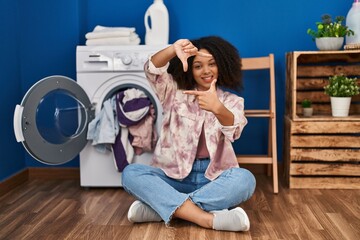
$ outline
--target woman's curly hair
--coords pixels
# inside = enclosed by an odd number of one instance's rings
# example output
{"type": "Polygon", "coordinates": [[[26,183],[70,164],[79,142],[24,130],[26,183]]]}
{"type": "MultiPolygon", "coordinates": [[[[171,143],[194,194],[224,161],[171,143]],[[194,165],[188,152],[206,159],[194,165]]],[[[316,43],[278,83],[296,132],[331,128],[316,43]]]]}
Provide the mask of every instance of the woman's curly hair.
{"type": "MultiPolygon", "coordinates": [[[[220,37],[214,36],[209,36],[190,41],[199,49],[205,49],[211,54],[212,54],[216,62],[218,69],[218,78],[216,84],[218,86],[223,87],[234,90],[239,90],[243,88],[242,81],[241,63],[241,59],[237,49],[231,44],[225,40],[220,37]]],[[[179,58],[175,57],[170,61],[170,65],[168,71],[173,77],[176,82],[177,82],[179,89],[189,90],[193,89],[196,85],[196,81],[193,79],[192,66],[194,60],[194,56],[188,58],[188,71],[184,73],[182,64],[179,58]]]]}

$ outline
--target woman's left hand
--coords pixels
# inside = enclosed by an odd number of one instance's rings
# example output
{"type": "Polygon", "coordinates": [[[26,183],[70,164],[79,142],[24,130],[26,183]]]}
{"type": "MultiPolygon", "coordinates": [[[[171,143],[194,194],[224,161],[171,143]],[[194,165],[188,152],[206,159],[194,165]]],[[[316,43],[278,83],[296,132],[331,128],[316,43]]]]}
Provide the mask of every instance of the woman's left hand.
{"type": "Polygon", "coordinates": [[[216,90],[216,79],[212,81],[212,82],[209,89],[207,91],[203,91],[189,90],[183,91],[184,94],[194,95],[196,98],[201,109],[209,111],[214,113],[215,114],[218,112],[221,107],[222,104],[218,98],[216,90]]]}
{"type": "Polygon", "coordinates": [[[232,112],[227,109],[219,99],[217,95],[216,88],[216,80],[213,80],[210,87],[207,91],[199,91],[189,90],[183,91],[184,94],[188,94],[193,95],[197,98],[198,102],[199,105],[201,109],[206,110],[212,112],[223,126],[232,126],[234,123],[234,116],[232,112]]]}

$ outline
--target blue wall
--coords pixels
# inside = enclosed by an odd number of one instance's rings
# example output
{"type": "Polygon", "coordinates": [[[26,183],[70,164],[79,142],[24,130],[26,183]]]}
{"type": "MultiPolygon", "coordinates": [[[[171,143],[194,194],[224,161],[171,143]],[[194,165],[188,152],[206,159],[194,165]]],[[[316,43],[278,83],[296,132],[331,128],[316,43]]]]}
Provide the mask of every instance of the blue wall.
{"type": "Polygon", "coordinates": [[[21,84],[19,44],[19,26],[20,22],[18,9],[18,2],[11,0],[1,0],[0,11],[0,50],[2,57],[0,57],[0,65],[1,72],[0,81],[1,85],[0,90],[0,107],[1,111],[0,118],[0,150],[1,154],[0,159],[0,181],[5,178],[25,168],[24,150],[20,144],[16,143],[13,132],[12,123],[13,112],[15,104],[19,101],[22,93],[21,88],[21,84]]]}
{"type": "MultiPolygon", "coordinates": [[[[80,31],[79,33],[81,19],[80,14],[82,10],[81,1],[68,0],[54,1],[32,0],[20,0],[19,8],[20,16],[20,55],[22,96],[37,81],[47,76],[54,75],[63,75],[75,79],[76,77],[76,46],[80,44],[80,31]]],[[[43,167],[44,165],[36,161],[29,155],[25,153],[26,166],[36,166],[43,167]]],[[[78,159],[65,165],[66,166],[78,166],[78,159]]]]}
{"type": "MultiPolygon", "coordinates": [[[[85,41],[84,35],[98,25],[136,27],[136,32],[140,35],[143,45],[145,31],[143,15],[153,0],[134,0],[130,1],[108,0],[50,0],[0,0],[1,55],[0,62],[1,70],[0,107],[2,111],[0,118],[0,149],[1,153],[0,164],[0,181],[27,167],[43,166],[31,158],[15,140],[12,125],[13,112],[15,105],[21,102],[21,98],[32,85],[43,77],[56,74],[64,75],[72,78],[76,78],[75,57],[75,49],[78,44],[83,45],[85,41]]],[[[353,0],[312,1],[314,0],[292,1],[283,0],[273,1],[260,0],[256,1],[232,0],[217,1],[201,0],[194,1],[188,0],[176,1],[164,0],[170,15],[170,43],[180,38],[195,38],[207,35],[220,35],[234,44],[239,50],[242,57],[251,57],[274,53],[276,66],[278,149],[280,161],[282,152],[285,85],[285,52],[297,50],[316,50],[315,45],[306,33],[307,28],[312,27],[324,12],[333,15],[346,15],[352,4],[353,0]]],[[[240,152],[244,149],[256,152],[256,145],[263,150],[265,142],[258,140],[263,138],[262,127],[258,127],[257,123],[251,123],[244,133],[244,137],[236,146],[240,152]]],[[[262,97],[261,86],[251,85],[243,93],[248,107],[262,97]],[[254,93],[256,98],[252,100],[254,93]]],[[[74,160],[64,166],[78,166],[78,160],[74,160]]]]}

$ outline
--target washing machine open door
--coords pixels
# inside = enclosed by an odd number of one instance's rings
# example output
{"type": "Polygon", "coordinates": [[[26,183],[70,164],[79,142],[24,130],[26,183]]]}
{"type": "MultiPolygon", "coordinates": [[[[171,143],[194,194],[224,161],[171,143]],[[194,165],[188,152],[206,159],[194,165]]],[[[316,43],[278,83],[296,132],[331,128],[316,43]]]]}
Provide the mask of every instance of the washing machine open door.
{"type": "Polygon", "coordinates": [[[72,79],[62,76],[51,76],[43,79],[34,84],[28,91],[23,98],[21,104],[16,106],[14,116],[14,130],[17,141],[21,142],[30,155],[39,161],[46,164],[55,165],[66,163],[76,157],[85,146],[87,142],[86,137],[88,124],[94,117],[94,113],[89,98],[83,89],[72,79]]]}

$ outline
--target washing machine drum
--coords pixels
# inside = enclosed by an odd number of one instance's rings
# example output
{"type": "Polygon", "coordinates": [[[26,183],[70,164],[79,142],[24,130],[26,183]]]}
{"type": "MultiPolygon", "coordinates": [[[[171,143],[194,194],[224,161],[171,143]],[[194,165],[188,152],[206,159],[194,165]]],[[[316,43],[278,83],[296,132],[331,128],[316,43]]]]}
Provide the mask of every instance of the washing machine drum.
{"type": "Polygon", "coordinates": [[[51,165],[62,164],[74,159],[87,144],[87,129],[88,123],[94,119],[94,111],[92,108],[90,100],[84,90],[72,79],[62,76],[50,76],[39,81],[31,87],[24,97],[20,105],[16,105],[14,116],[14,130],[17,141],[22,143],[25,148],[30,155],[39,161],[51,165]]]}

